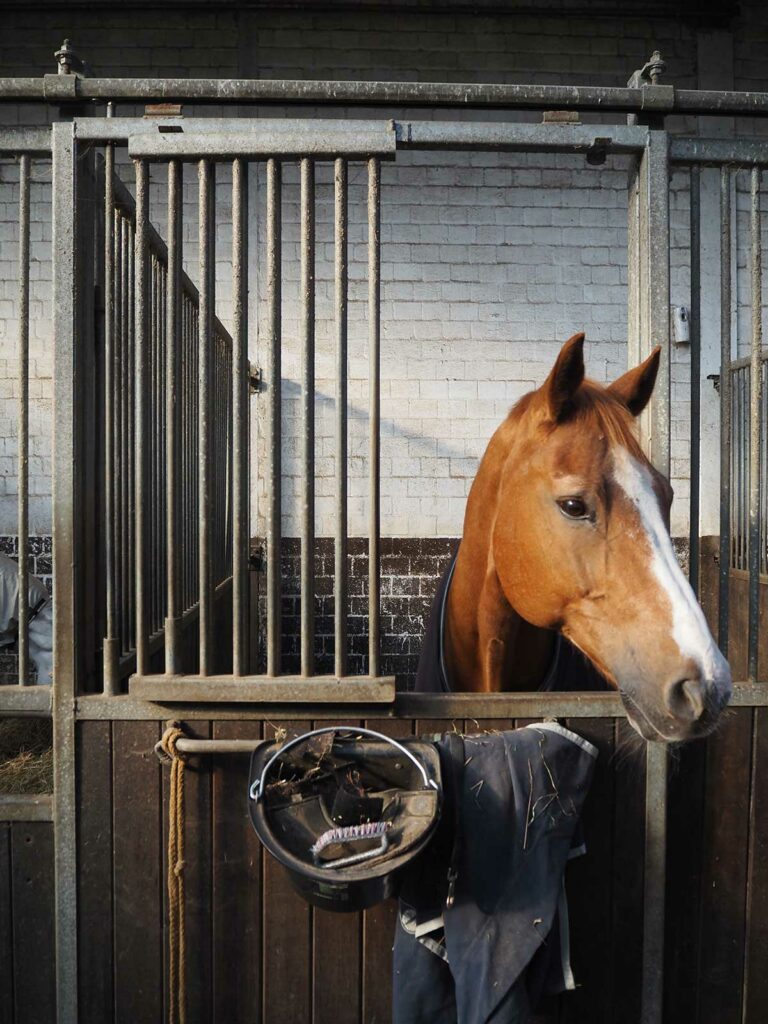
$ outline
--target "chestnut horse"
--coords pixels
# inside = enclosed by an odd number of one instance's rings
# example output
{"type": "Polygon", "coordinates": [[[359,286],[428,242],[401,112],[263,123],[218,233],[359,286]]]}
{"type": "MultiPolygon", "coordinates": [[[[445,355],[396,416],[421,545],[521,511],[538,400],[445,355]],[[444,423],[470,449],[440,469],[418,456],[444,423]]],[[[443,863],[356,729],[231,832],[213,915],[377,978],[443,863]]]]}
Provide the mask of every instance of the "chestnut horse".
{"type": "Polygon", "coordinates": [[[634,421],[650,400],[659,364],[659,350],[606,388],[584,378],[583,333],[566,341],[544,386],[522,397],[493,435],[481,462],[468,499],[463,532],[445,607],[444,652],[446,674],[454,691],[536,690],[550,670],[558,631],[585,654],[622,697],[629,721],[645,739],[672,742],[698,737],[710,731],[731,693],[731,672],[710,633],[702,611],[677,562],[669,534],[670,484],[646,459],[633,430],[634,421]]]}

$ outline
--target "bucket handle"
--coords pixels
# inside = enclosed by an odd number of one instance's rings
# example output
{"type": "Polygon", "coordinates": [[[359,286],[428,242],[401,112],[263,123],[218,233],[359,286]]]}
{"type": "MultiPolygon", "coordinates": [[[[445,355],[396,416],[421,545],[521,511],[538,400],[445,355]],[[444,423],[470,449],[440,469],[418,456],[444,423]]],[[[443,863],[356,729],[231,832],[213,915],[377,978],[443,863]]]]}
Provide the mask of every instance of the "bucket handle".
{"type": "Polygon", "coordinates": [[[290,749],[317,735],[331,733],[348,733],[354,735],[363,735],[384,741],[394,747],[410,760],[419,771],[424,783],[424,787],[439,790],[438,784],[430,778],[425,768],[419,760],[405,747],[392,738],[378,732],[361,727],[330,726],[316,729],[294,738],[275,752],[265,766],[259,779],[255,779],[248,790],[250,798],[257,802],[263,795],[267,773],[275,761],[279,759],[290,749]]]}

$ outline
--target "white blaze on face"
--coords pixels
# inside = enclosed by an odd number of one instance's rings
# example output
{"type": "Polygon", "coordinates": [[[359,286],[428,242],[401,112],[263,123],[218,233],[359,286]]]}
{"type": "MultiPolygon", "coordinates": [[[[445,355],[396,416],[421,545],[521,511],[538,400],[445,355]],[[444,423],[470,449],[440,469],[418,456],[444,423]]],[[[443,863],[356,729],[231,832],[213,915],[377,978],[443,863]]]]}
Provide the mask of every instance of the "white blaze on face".
{"type": "Polygon", "coordinates": [[[730,671],[711,634],[700,606],[678,563],[670,537],[665,525],[649,471],[624,446],[614,446],[613,451],[613,478],[638,511],[642,530],[646,534],[652,554],[651,568],[661,588],[668,598],[672,611],[672,637],[684,659],[691,659],[699,668],[703,681],[730,687],[730,671]]]}

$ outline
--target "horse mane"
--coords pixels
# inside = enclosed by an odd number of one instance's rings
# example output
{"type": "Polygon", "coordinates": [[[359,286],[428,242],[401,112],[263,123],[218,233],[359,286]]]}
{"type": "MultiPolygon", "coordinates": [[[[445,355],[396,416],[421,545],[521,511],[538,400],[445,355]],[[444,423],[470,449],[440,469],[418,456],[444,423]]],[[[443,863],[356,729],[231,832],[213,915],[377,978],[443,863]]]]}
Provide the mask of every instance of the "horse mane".
{"type": "MultiPolygon", "coordinates": [[[[585,378],[573,397],[568,422],[580,424],[590,431],[595,431],[606,438],[610,444],[624,446],[635,457],[643,459],[642,449],[636,435],[635,420],[625,404],[607,388],[589,379],[585,378]]],[[[519,421],[537,405],[542,393],[540,389],[526,394],[510,409],[509,420],[519,421]]],[[[546,418],[542,424],[548,433],[557,429],[558,424],[546,418]]]]}

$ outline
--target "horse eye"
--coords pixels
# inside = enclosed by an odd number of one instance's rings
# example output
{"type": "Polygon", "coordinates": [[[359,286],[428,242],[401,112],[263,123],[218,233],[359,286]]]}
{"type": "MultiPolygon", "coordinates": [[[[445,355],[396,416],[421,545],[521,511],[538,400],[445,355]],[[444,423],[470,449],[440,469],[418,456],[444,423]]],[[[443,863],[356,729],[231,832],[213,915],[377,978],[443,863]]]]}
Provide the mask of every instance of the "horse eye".
{"type": "Polygon", "coordinates": [[[588,514],[587,506],[583,499],[577,498],[565,498],[557,501],[557,503],[563,513],[568,517],[574,519],[580,519],[587,518],[588,514]]]}

